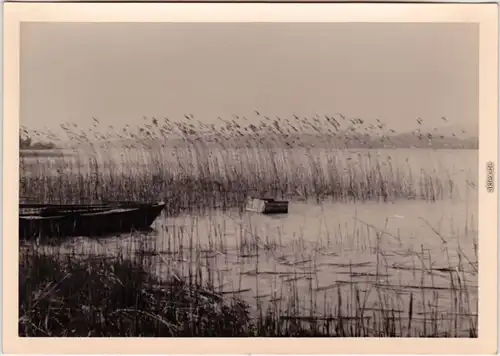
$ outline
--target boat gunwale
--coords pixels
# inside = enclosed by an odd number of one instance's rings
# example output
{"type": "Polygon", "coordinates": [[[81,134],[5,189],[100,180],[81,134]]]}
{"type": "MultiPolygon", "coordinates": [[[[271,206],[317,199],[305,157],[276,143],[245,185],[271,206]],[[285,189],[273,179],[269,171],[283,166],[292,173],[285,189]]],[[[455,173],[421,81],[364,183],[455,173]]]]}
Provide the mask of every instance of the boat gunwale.
{"type": "MultiPolygon", "coordinates": [[[[115,214],[122,214],[131,212],[135,212],[146,209],[151,209],[164,208],[166,204],[162,202],[152,204],[144,203],[127,203],[132,206],[127,206],[121,207],[117,204],[112,206],[100,205],[93,205],[94,209],[100,211],[92,211],[93,209],[89,207],[86,209],[81,205],[79,205],[80,209],[74,205],[60,205],[48,206],[43,204],[39,204],[39,211],[28,212],[26,213],[19,212],[19,219],[31,220],[42,219],[59,218],[79,216],[97,216],[115,214]],[[43,215],[46,208],[55,209],[52,215],[43,215]],[[66,207],[59,209],[55,208],[55,206],[66,207]],[[73,209],[70,207],[76,207],[73,209]]],[[[23,209],[36,209],[34,208],[25,208],[23,209]]],[[[21,211],[23,208],[19,207],[21,211]]]]}
{"type": "Polygon", "coordinates": [[[121,206],[131,206],[138,207],[157,206],[166,205],[163,201],[146,203],[122,201],[116,202],[99,203],[81,204],[67,204],[33,203],[19,203],[19,208],[22,209],[53,208],[70,209],[101,208],[121,206]]]}

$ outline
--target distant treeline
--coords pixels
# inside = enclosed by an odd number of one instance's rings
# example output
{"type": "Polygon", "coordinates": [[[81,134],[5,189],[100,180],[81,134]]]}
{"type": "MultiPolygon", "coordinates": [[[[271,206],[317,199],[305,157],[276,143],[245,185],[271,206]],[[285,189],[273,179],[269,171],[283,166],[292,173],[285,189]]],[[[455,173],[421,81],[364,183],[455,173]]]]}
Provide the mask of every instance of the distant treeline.
{"type": "Polygon", "coordinates": [[[57,148],[55,144],[51,142],[33,142],[33,140],[28,136],[24,137],[24,138],[20,136],[19,139],[19,148],[22,149],[39,149],[37,150],[46,149],[52,149],[57,148]]]}

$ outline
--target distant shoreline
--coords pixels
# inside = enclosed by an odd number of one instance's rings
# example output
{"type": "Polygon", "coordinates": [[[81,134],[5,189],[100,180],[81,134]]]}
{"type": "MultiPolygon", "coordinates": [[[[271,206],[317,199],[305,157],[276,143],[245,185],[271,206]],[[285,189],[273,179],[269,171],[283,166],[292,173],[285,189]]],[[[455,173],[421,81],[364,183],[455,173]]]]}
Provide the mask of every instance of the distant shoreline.
{"type": "Polygon", "coordinates": [[[62,149],[52,149],[45,148],[41,149],[20,149],[18,154],[22,157],[62,157],[69,154],[62,149]]]}

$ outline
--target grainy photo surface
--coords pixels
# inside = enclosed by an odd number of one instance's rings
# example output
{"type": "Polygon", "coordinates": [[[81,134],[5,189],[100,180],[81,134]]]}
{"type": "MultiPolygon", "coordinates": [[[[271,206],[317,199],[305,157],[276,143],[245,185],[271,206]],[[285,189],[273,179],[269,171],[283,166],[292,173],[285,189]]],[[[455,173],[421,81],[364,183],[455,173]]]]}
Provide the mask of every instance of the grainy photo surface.
{"type": "Polygon", "coordinates": [[[475,338],[478,334],[478,85],[479,81],[478,28],[476,24],[426,23],[22,23],[20,33],[19,326],[19,336],[224,337],[446,337],[475,338]]]}
{"type": "Polygon", "coordinates": [[[473,24],[407,24],[219,23],[151,24],[34,23],[21,25],[20,197],[19,334],[25,336],[74,336],[419,337],[477,337],[478,85],[478,26],[473,24]]]}

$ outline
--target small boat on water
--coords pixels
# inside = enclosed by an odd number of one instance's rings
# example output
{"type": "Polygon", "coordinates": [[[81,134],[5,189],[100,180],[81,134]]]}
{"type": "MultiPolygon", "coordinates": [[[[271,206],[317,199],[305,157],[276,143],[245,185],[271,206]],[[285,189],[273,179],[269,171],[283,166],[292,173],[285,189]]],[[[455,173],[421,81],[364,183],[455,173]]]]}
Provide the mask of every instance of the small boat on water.
{"type": "Polygon", "coordinates": [[[149,229],[154,221],[159,215],[165,206],[165,202],[151,203],[121,202],[83,205],[28,204],[19,204],[19,235],[21,239],[34,239],[41,237],[97,236],[115,233],[121,233],[149,229]]]}
{"type": "Polygon", "coordinates": [[[248,197],[245,206],[246,211],[262,213],[263,214],[288,214],[288,205],[289,205],[288,201],[278,201],[273,199],[267,198],[262,198],[248,197]]]}

